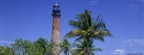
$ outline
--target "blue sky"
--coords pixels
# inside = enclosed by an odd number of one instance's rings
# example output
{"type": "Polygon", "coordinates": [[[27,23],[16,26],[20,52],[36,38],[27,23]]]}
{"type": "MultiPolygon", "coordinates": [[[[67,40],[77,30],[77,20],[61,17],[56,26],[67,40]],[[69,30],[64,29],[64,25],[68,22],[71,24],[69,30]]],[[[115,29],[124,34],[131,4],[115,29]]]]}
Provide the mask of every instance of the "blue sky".
{"type": "MultiPolygon", "coordinates": [[[[72,19],[75,19],[75,15],[81,13],[86,9],[91,11],[92,13],[92,17],[96,18],[98,16],[96,15],[101,15],[107,26],[107,27],[113,35],[113,37],[107,37],[105,38],[105,42],[101,42],[97,40],[95,42],[95,46],[98,47],[102,48],[104,50],[101,52],[94,52],[98,55],[124,55],[127,53],[144,53],[144,28],[144,0],[4,0],[0,0],[0,45],[8,45],[13,42],[17,39],[19,38],[26,39],[33,41],[37,40],[40,36],[41,37],[48,39],[50,42],[52,31],[52,8],[53,4],[57,1],[58,3],[61,7],[61,16],[60,20],[61,24],[61,38],[62,40],[65,35],[65,34],[69,32],[70,30],[74,30],[73,28],[68,25],[68,21],[72,19]]],[[[71,42],[75,39],[69,39],[71,42]]]]}

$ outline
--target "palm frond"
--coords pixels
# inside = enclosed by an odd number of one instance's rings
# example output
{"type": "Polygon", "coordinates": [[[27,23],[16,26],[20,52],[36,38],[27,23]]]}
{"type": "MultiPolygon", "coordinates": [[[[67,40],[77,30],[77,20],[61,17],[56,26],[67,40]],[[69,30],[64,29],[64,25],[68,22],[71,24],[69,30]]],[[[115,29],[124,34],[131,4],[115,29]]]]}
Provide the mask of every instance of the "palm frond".
{"type": "Polygon", "coordinates": [[[102,49],[100,48],[93,48],[90,50],[95,51],[102,51],[102,49]]]}
{"type": "Polygon", "coordinates": [[[105,29],[101,29],[96,31],[95,30],[94,36],[109,36],[109,37],[113,35],[108,31],[110,30],[105,29]]]}
{"type": "Polygon", "coordinates": [[[103,50],[99,48],[95,48],[95,46],[93,44],[94,40],[97,40],[104,41],[104,37],[107,36],[112,36],[112,35],[108,29],[107,30],[105,22],[101,19],[103,18],[100,18],[100,14],[99,16],[97,16],[96,20],[91,17],[91,12],[87,10],[84,11],[84,12],[77,15],[76,18],[77,20],[76,21],[72,20],[69,21],[69,25],[77,29],[78,30],[73,30],[69,32],[66,34],[65,39],[69,38],[73,38],[76,37],[75,43],[76,41],[79,43],[76,43],[72,44],[76,47],[73,52],[75,55],[96,55],[92,52],[95,51],[101,51],[103,50]]]}
{"type": "Polygon", "coordinates": [[[81,25],[80,22],[72,20],[70,20],[69,23],[69,25],[75,28],[78,28],[79,29],[83,27],[81,25]]]}
{"type": "Polygon", "coordinates": [[[76,38],[74,42],[78,42],[84,39],[82,38],[84,37],[79,37],[77,38],[76,38]]]}
{"type": "Polygon", "coordinates": [[[91,55],[95,55],[92,51],[90,54],[91,55]]]}
{"type": "Polygon", "coordinates": [[[66,38],[74,37],[83,36],[83,37],[87,35],[87,32],[83,30],[73,30],[71,31],[67,34],[66,34],[65,38],[68,39],[66,38]]]}

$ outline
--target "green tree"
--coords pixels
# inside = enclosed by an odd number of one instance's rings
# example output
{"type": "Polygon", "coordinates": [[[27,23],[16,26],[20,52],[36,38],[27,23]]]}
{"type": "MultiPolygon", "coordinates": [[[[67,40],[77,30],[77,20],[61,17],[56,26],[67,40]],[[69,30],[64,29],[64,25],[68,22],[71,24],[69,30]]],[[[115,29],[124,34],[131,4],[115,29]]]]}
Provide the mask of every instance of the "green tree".
{"type": "Polygon", "coordinates": [[[11,45],[13,50],[15,50],[15,53],[19,55],[22,53],[24,53],[23,43],[22,39],[16,39],[14,44],[13,42],[12,45],[11,45]]]}
{"type": "Polygon", "coordinates": [[[107,29],[105,24],[101,18],[100,17],[99,15],[95,21],[94,18],[91,17],[91,12],[87,10],[86,10],[82,13],[77,15],[76,18],[77,20],[76,21],[72,20],[69,21],[69,25],[77,29],[71,31],[66,34],[65,38],[72,38],[76,37],[76,40],[74,41],[82,41],[80,40],[86,41],[84,43],[86,44],[85,48],[86,47],[85,51],[87,49],[88,51],[89,47],[87,45],[90,44],[91,41],[93,43],[94,40],[97,40],[104,41],[104,37],[107,36],[111,36],[111,34],[108,29],[107,29]]]}
{"type": "Polygon", "coordinates": [[[39,38],[35,43],[36,44],[42,48],[43,49],[42,53],[43,51],[43,55],[46,55],[48,52],[48,41],[47,40],[43,38],[39,38]]]}
{"type": "Polygon", "coordinates": [[[24,40],[23,42],[22,40],[22,47],[23,51],[22,49],[23,55],[27,55],[30,54],[30,50],[29,52],[31,45],[32,47],[32,42],[28,40],[24,40]]]}
{"type": "Polygon", "coordinates": [[[63,50],[65,55],[69,55],[70,54],[71,46],[70,42],[69,41],[65,39],[62,44],[62,50],[63,50]]]}
{"type": "Polygon", "coordinates": [[[13,51],[10,47],[4,46],[0,46],[0,55],[15,55],[14,50],[13,51]]]}
{"type": "Polygon", "coordinates": [[[17,39],[16,38],[15,43],[12,44],[12,49],[16,51],[14,52],[18,55],[44,55],[43,51],[45,50],[41,47],[41,45],[37,43],[35,44],[28,40],[17,39]]]}
{"type": "Polygon", "coordinates": [[[80,43],[75,44],[76,48],[77,49],[72,50],[74,51],[74,55],[96,55],[92,52],[97,51],[101,51],[103,50],[99,48],[95,48],[95,46],[94,46],[92,41],[91,40],[88,44],[86,41],[80,41],[80,43]]]}

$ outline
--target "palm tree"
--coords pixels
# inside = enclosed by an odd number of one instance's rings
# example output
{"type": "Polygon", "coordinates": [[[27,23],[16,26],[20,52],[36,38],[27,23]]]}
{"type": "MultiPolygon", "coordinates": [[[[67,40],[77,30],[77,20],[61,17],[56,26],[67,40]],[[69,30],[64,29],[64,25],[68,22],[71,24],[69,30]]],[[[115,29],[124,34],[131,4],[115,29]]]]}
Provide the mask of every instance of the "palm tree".
{"type": "Polygon", "coordinates": [[[95,48],[95,46],[94,46],[92,41],[91,41],[87,44],[86,42],[88,41],[79,41],[81,42],[74,45],[77,47],[77,48],[72,51],[74,51],[74,55],[96,55],[92,52],[97,51],[101,51],[103,50],[99,48],[95,48]]]}
{"type": "Polygon", "coordinates": [[[62,50],[63,50],[65,55],[69,55],[70,51],[71,45],[68,40],[65,39],[62,44],[62,50]]]}
{"type": "Polygon", "coordinates": [[[76,21],[72,20],[69,21],[69,25],[77,29],[71,31],[66,34],[65,38],[67,39],[68,38],[72,38],[76,37],[76,40],[74,41],[81,41],[82,40],[86,42],[83,42],[87,45],[86,46],[84,46],[88,49],[90,47],[87,46],[91,41],[93,43],[94,40],[97,40],[104,41],[104,37],[107,36],[111,36],[111,34],[108,29],[107,29],[105,24],[102,19],[101,20],[99,15],[95,21],[94,20],[91,16],[91,12],[87,10],[85,10],[84,13],[78,14],[76,18],[78,19],[76,21]]]}
{"type": "Polygon", "coordinates": [[[86,10],[84,11],[86,12],[77,15],[77,19],[79,19],[77,21],[71,20],[69,22],[70,26],[71,26],[78,29],[74,30],[73,30],[66,34],[65,38],[68,38],[73,37],[71,38],[76,37],[77,37],[75,41],[81,40],[82,39],[86,39],[87,41],[92,40],[92,41],[97,39],[103,41],[104,41],[104,38],[102,37],[107,36],[111,36],[111,34],[108,29],[107,29],[105,24],[102,19],[101,20],[99,15],[95,21],[94,20],[91,16],[91,12],[90,12],[86,10]]]}

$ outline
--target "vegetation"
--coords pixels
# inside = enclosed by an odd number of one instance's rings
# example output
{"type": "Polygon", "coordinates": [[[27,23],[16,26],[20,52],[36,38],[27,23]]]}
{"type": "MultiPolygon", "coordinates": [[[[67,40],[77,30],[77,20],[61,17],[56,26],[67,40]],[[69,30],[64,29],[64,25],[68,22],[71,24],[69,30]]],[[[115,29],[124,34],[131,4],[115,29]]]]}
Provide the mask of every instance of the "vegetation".
{"type": "Polygon", "coordinates": [[[95,19],[91,17],[91,12],[87,10],[84,11],[84,12],[77,15],[76,18],[78,20],[74,21],[76,20],[71,20],[69,21],[69,25],[75,28],[75,30],[73,30],[67,33],[65,37],[64,41],[57,45],[53,44],[55,43],[47,42],[49,41],[43,38],[40,38],[34,42],[32,42],[28,40],[16,39],[14,44],[13,42],[10,47],[4,46],[0,46],[0,55],[55,55],[51,53],[53,52],[51,51],[55,51],[56,50],[51,47],[56,46],[57,46],[61,47],[61,51],[58,52],[62,52],[63,51],[65,55],[95,55],[94,52],[95,51],[101,51],[103,50],[99,48],[95,48],[94,42],[95,40],[99,40],[103,42],[104,41],[104,37],[108,36],[112,36],[108,29],[107,29],[105,24],[103,20],[99,17],[101,16],[97,16],[97,18],[95,19]],[[72,45],[67,39],[70,38],[76,38],[74,43],[72,45]]]}
{"type": "Polygon", "coordinates": [[[101,51],[103,50],[99,48],[95,48],[95,47],[92,42],[89,42],[87,46],[87,42],[85,41],[80,41],[80,43],[74,45],[77,47],[73,50],[75,55],[96,55],[92,52],[97,51],[101,51]]]}
{"type": "Polygon", "coordinates": [[[65,38],[67,39],[68,38],[77,38],[74,40],[79,42],[80,40],[80,44],[76,44],[77,48],[75,51],[76,54],[78,52],[79,54],[77,55],[94,55],[93,51],[96,50],[100,50],[102,49],[98,49],[94,48],[93,44],[94,40],[97,40],[104,41],[104,37],[107,36],[111,36],[111,34],[108,29],[107,29],[105,24],[102,19],[101,20],[99,15],[96,20],[91,17],[91,12],[87,10],[85,10],[84,13],[78,14],[76,18],[77,19],[76,21],[72,20],[70,20],[69,25],[75,28],[75,30],[73,30],[66,34],[65,38]],[[84,42],[81,42],[82,41],[84,42]]]}
{"type": "Polygon", "coordinates": [[[15,55],[14,50],[13,50],[10,48],[6,46],[0,46],[0,55],[15,55]]]}
{"type": "Polygon", "coordinates": [[[62,44],[62,48],[64,52],[65,55],[69,55],[71,49],[71,45],[69,41],[65,39],[62,44]]]}
{"type": "Polygon", "coordinates": [[[45,55],[49,52],[48,51],[49,44],[46,39],[42,38],[39,38],[36,42],[32,42],[27,40],[18,39],[15,41],[16,42],[12,44],[12,49],[16,51],[15,52],[13,52],[19,55],[45,55]]]}

